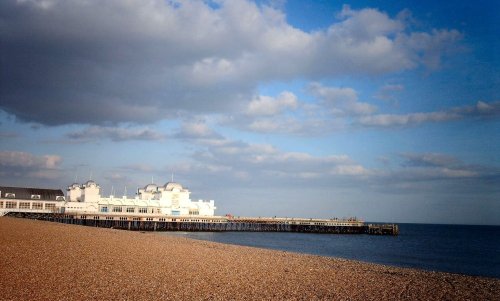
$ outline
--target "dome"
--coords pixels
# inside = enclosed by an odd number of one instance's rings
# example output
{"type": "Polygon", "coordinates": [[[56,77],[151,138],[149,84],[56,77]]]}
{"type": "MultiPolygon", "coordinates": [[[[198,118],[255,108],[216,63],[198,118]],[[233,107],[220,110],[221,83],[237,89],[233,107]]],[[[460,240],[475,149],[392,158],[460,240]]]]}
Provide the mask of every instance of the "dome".
{"type": "Polygon", "coordinates": [[[144,189],[146,192],[150,192],[157,191],[158,186],[155,184],[149,184],[145,186],[144,189]]]}
{"type": "Polygon", "coordinates": [[[96,182],[92,180],[90,180],[86,182],[85,185],[87,187],[91,186],[92,185],[97,186],[96,182]]]}
{"type": "Polygon", "coordinates": [[[165,187],[165,190],[170,191],[172,191],[174,188],[178,188],[176,189],[182,190],[183,188],[181,184],[174,182],[170,182],[166,183],[164,187],[165,187]]]}

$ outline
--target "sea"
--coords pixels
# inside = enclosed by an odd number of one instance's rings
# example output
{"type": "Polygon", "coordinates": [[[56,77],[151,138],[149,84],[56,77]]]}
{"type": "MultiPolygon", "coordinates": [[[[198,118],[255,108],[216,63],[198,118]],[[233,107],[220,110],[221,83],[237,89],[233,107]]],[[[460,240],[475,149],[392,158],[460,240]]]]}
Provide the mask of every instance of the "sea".
{"type": "Polygon", "coordinates": [[[350,259],[367,262],[402,267],[406,267],[486,277],[500,278],[500,226],[450,225],[422,224],[399,224],[400,232],[398,236],[374,236],[362,234],[319,234],[275,232],[162,232],[162,235],[172,235],[207,241],[309,254],[350,259]]]}

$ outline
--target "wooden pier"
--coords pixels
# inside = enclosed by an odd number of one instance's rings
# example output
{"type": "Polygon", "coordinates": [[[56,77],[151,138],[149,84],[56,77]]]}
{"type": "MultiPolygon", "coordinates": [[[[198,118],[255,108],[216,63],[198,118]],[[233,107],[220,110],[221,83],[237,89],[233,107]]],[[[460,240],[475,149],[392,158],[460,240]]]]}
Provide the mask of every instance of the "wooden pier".
{"type": "Polygon", "coordinates": [[[214,232],[230,231],[241,232],[288,232],[311,233],[338,234],[399,235],[398,225],[393,224],[372,224],[366,225],[361,221],[354,219],[312,219],[290,218],[271,218],[231,217],[215,216],[211,217],[191,216],[129,216],[106,214],[80,214],[76,215],[55,213],[41,213],[11,212],[6,215],[11,216],[87,226],[120,229],[136,231],[180,231],[193,232],[197,231],[214,232]]]}

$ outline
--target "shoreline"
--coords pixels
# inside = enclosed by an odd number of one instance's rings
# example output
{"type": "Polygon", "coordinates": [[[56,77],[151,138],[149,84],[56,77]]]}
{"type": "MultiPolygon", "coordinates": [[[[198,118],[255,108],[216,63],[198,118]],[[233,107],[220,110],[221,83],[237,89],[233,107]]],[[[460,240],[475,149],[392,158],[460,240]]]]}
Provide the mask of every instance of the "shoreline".
{"type": "Polygon", "coordinates": [[[394,300],[439,300],[443,299],[464,300],[490,300],[499,298],[500,279],[389,266],[346,259],[219,243],[174,236],[100,228],[87,227],[32,220],[1,217],[0,222],[0,251],[3,257],[0,263],[0,300],[28,299],[33,300],[131,299],[138,300],[156,299],[175,300],[302,300],[306,299],[335,300],[371,300],[375,299],[394,300]]]}
{"type": "MultiPolygon", "coordinates": [[[[457,261],[457,253],[443,254],[443,245],[440,241],[435,248],[440,249],[432,254],[433,258],[427,258],[428,262],[412,257],[413,253],[404,247],[404,243],[396,243],[390,242],[389,247],[397,250],[387,250],[391,255],[367,255],[370,249],[379,249],[388,245],[375,241],[369,241],[369,237],[361,242],[348,247],[343,244],[351,242],[345,239],[350,234],[342,234],[328,235],[313,233],[267,232],[210,232],[162,231],[153,233],[161,235],[171,235],[175,237],[184,237],[200,241],[209,241],[227,244],[253,247],[271,250],[284,251],[299,254],[305,254],[331,258],[336,258],[380,265],[390,267],[396,267],[413,269],[430,272],[438,272],[469,276],[500,279],[499,271],[494,268],[499,262],[484,256],[485,260],[473,262],[475,258],[480,258],[486,254],[477,252],[475,257],[461,258],[457,261]],[[321,238],[325,236],[332,237],[332,243],[321,238]],[[314,236],[320,237],[315,245],[316,241],[314,236]],[[309,236],[314,237],[309,240],[309,236]],[[243,237],[239,238],[240,233],[243,237]],[[374,246],[373,242],[377,242],[374,246]]],[[[420,254],[424,249],[413,250],[420,254]]],[[[460,249],[454,252],[460,253],[460,249]]]]}

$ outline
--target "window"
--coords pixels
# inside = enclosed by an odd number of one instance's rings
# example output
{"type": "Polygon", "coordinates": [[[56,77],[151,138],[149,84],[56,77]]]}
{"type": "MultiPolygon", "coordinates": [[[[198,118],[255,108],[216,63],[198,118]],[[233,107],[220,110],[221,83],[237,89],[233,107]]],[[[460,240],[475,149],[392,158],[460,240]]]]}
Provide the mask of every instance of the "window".
{"type": "Polygon", "coordinates": [[[189,215],[199,215],[199,211],[197,210],[189,210],[189,215]]]}
{"type": "Polygon", "coordinates": [[[120,217],[120,220],[125,221],[127,220],[127,217],[120,217]]]}
{"type": "Polygon", "coordinates": [[[37,210],[42,210],[43,208],[43,203],[39,202],[33,202],[32,205],[32,209],[37,210]]]}
{"type": "Polygon", "coordinates": [[[65,201],[65,197],[63,196],[57,196],[56,199],[56,201],[65,201]]]}
{"type": "Polygon", "coordinates": [[[122,207],[120,206],[114,206],[112,211],[115,212],[122,212],[122,207]]]}
{"type": "Polygon", "coordinates": [[[48,210],[55,210],[55,204],[51,203],[46,203],[45,205],[45,209],[48,210]]]}
{"type": "Polygon", "coordinates": [[[7,198],[15,198],[15,193],[6,193],[5,196],[7,198]]]}
{"type": "Polygon", "coordinates": [[[134,213],[135,211],[135,207],[127,207],[126,210],[127,213],[134,213]]]}
{"type": "Polygon", "coordinates": [[[38,200],[42,197],[40,195],[34,194],[32,196],[31,194],[31,199],[36,199],[38,200]]]}
{"type": "Polygon", "coordinates": [[[143,207],[139,208],[139,213],[147,213],[147,208],[146,207],[143,207]]]}
{"type": "Polygon", "coordinates": [[[19,204],[19,208],[22,209],[30,209],[30,203],[28,202],[20,202],[19,204]]]}
{"type": "Polygon", "coordinates": [[[7,201],[6,204],[6,208],[17,208],[17,202],[7,201]]]}
{"type": "Polygon", "coordinates": [[[100,212],[108,212],[108,207],[106,206],[102,206],[100,210],[100,212]]]}
{"type": "Polygon", "coordinates": [[[4,204],[4,202],[2,201],[0,201],[0,208],[3,208],[4,204]]]}

